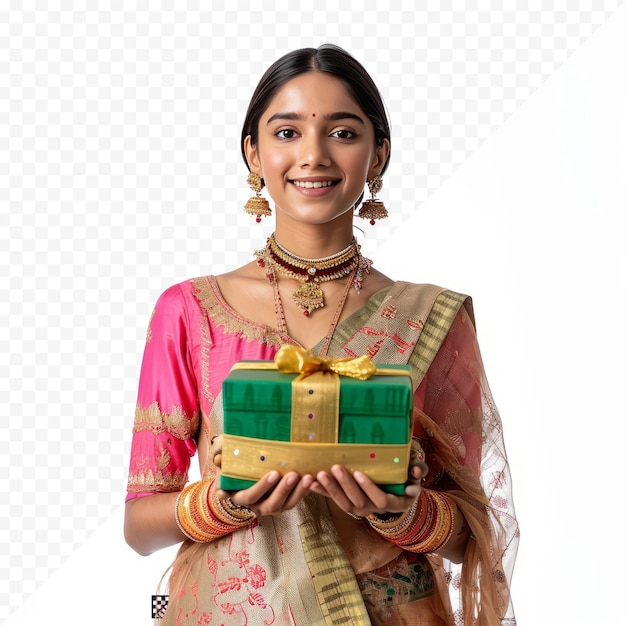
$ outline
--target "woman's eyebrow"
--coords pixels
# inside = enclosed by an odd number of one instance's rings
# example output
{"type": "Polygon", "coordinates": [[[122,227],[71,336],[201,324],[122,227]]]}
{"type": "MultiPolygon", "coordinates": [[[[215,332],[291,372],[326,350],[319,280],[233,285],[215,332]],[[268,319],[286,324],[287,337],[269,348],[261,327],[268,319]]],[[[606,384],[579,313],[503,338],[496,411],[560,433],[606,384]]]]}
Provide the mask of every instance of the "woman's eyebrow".
{"type": "Polygon", "coordinates": [[[358,121],[360,124],[365,125],[363,119],[358,115],[354,113],[350,112],[340,112],[329,114],[325,116],[325,119],[335,121],[345,119],[352,119],[358,121]]]}
{"type": "MultiPolygon", "coordinates": [[[[363,119],[358,115],[354,113],[341,111],[339,112],[331,113],[324,116],[324,119],[334,121],[345,119],[352,119],[359,122],[360,124],[365,125],[363,119]]],[[[274,114],[268,119],[267,124],[277,120],[289,120],[302,121],[305,117],[304,115],[294,112],[279,112],[274,114]]]]}

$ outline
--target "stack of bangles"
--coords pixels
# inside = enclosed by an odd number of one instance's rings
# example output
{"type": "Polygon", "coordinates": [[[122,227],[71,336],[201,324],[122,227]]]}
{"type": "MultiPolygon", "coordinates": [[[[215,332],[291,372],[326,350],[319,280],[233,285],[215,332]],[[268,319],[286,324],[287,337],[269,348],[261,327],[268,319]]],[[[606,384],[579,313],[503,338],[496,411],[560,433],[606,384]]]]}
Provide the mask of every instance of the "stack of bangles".
{"type": "Polygon", "coordinates": [[[222,500],[218,499],[216,495],[217,488],[213,479],[209,479],[189,484],[181,491],[176,501],[175,510],[176,521],[181,531],[190,539],[196,542],[209,542],[250,524],[257,517],[250,509],[237,505],[229,498],[222,500]]]}
{"type": "Polygon", "coordinates": [[[391,519],[383,519],[373,514],[368,516],[367,520],[374,529],[388,540],[408,551],[420,553],[431,553],[440,550],[448,541],[453,531],[455,515],[455,508],[445,495],[433,490],[423,489],[420,495],[406,513],[391,519]]]}

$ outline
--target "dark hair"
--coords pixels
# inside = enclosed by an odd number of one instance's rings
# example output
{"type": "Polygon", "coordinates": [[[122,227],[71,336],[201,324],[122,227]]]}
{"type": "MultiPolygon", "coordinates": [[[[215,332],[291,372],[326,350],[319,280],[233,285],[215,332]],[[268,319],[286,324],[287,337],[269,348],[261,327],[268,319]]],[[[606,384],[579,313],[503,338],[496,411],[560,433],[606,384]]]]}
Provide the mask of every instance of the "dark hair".
{"type": "MultiPolygon", "coordinates": [[[[318,71],[327,73],[342,81],[354,99],[373,124],[376,144],[381,147],[385,139],[390,140],[390,128],[385,108],[379,91],[371,77],[362,65],[348,53],[337,45],[325,44],[317,48],[303,48],[290,52],[273,63],[262,77],[251,98],[243,125],[241,140],[241,149],[244,161],[248,165],[245,153],[245,138],[249,135],[254,146],[257,142],[259,120],[280,88],[291,79],[304,73],[318,71]]],[[[386,170],[389,160],[388,156],[381,173],[386,170]]]]}

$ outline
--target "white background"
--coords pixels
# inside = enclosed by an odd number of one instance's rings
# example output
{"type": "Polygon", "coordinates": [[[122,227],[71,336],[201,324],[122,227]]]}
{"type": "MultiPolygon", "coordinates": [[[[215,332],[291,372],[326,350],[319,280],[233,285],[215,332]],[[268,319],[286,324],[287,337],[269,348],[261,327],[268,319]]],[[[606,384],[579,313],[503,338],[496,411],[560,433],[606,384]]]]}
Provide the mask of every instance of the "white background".
{"type": "Polygon", "coordinates": [[[174,552],[139,558],[122,541],[123,500],[138,372],[146,326],[156,296],[173,282],[247,262],[271,230],[271,221],[258,226],[240,211],[249,194],[237,139],[249,96],[265,67],[289,49],[332,41],[352,52],[373,73],[391,114],[393,142],[392,161],[381,196],[391,217],[358,237],[377,267],[395,278],[440,284],[473,295],[481,346],[494,396],[503,418],[522,539],[512,588],[520,626],[617,624],[623,579],[620,517],[623,445],[623,384],[625,257],[621,220],[626,200],[626,12],[621,2],[501,3],[352,3],[348,10],[313,0],[302,10],[283,3],[214,3],[211,11],[197,2],[166,3],[24,2],[0,9],[0,287],[0,381],[6,398],[0,450],[5,488],[0,497],[0,617],[9,626],[39,624],[150,624],[150,597],[174,552]]]}

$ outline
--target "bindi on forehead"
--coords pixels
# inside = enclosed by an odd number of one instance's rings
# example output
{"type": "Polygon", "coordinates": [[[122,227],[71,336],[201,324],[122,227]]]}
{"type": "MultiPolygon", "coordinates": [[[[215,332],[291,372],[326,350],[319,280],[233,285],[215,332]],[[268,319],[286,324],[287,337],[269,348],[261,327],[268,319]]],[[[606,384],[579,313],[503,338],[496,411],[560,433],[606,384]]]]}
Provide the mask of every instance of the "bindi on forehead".
{"type": "Polygon", "coordinates": [[[312,117],[316,117],[316,113],[312,113],[312,117]]]}

